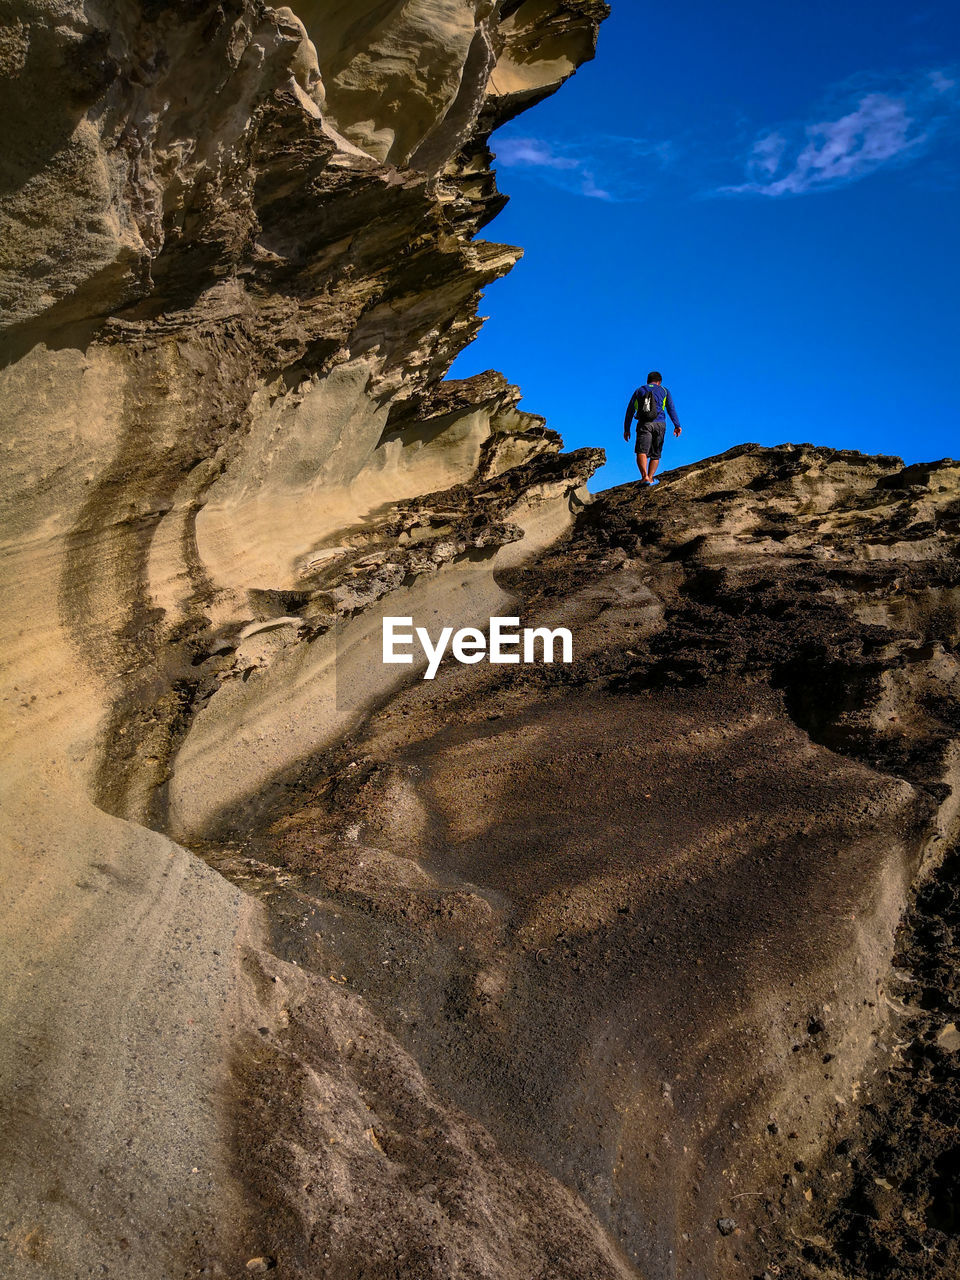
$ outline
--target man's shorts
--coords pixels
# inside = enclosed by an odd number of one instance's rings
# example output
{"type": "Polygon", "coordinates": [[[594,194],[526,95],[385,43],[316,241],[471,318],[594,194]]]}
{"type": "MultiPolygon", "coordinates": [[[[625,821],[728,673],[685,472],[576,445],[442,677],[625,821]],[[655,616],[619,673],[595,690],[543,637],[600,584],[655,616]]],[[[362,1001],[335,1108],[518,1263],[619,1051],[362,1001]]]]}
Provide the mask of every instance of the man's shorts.
{"type": "Polygon", "coordinates": [[[643,453],[650,459],[660,459],[664,442],[666,426],[666,421],[638,424],[635,449],[638,454],[643,453]]]}

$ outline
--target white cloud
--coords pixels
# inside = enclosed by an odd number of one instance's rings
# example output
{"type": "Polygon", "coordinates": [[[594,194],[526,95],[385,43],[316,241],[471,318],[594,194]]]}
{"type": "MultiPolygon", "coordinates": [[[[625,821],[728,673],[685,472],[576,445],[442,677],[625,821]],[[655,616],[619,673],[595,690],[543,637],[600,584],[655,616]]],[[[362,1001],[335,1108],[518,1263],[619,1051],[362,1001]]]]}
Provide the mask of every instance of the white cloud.
{"type": "Polygon", "coordinates": [[[960,112],[956,79],[937,69],[894,89],[859,91],[846,101],[840,114],[798,128],[787,126],[765,131],[754,140],[746,162],[746,181],[719,188],[724,194],[753,194],[771,197],[800,195],[853,182],[888,166],[904,164],[924,153],[948,120],[955,120],[960,112]]]}
{"type": "Polygon", "coordinates": [[[569,192],[593,199],[614,202],[643,198],[653,174],[660,175],[673,158],[674,148],[669,142],[654,142],[626,136],[606,135],[570,140],[560,144],[531,136],[500,136],[493,143],[498,163],[505,168],[525,169],[542,180],[569,192]]]}
{"type": "MultiPolygon", "coordinates": [[[[584,198],[617,203],[637,203],[661,197],[675,199],[726,196],[785,198],[830,190],[862,179],[882,170],[911,163],[941,147],[941,156],[925,167],[920,182],[937,169],[956,168],[943,143],[960,132],[960,67],[946,65],[882,79],[864,72],[833,91],[827,103],[805,120],[769,125],[744,139],[742,120],[704,119],[677,137],[656,139],[613,133],[545,138],[504,128],[492,142],[501,168],[584,198]],[[743,147],[741,173],[730,181],[729,158],[738,133],[743,147]]],[[[939,174],[938,187],[947,180],[939,174]]]]}
{"type": "Polygon", "coordinates": [[[764,135],[755,142],[752,151],[752,157],[753,163],[757,170],[764,174],[771,175],[777,171],[788,141],[780,133],[774,132],[764,135]]]}
{"type": "Polygon", "coordinates": [[[598,185],[593,174],[585,170],[583,176],[582,194],[588,197],[609,201],[614,199],[610,192],[598,185]]]}
{"type": "Polygon", "coordinates": [[[505,139],[497,143],[497,158],[504,166],[529,166],[566,170],[579,168],[577,160],[556,154],[551,148],[549,144],[533,138],[522,137],[505,139]]]}

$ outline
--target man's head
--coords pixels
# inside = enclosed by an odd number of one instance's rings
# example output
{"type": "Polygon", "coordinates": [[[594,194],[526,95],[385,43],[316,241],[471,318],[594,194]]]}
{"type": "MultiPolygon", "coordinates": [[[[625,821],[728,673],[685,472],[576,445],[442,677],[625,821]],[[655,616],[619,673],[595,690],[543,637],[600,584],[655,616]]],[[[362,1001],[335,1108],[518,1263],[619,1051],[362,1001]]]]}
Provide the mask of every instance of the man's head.
{"type": "Polygon", "coordinates": [[[648,372],[647,383],[662,384],[662,374],[656,371],[648,372]]]}

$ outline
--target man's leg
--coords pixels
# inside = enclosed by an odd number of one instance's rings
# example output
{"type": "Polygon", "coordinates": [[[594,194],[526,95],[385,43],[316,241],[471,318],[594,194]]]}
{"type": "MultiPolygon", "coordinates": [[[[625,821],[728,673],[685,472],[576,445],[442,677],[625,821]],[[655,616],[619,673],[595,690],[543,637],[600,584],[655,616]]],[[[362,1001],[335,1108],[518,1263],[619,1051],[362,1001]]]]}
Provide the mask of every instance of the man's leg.
{"type": "Polygon", "coordinates": [[[643,481],[647,482],[649,478],[648,470],[651,441],[649,426],[638,424],[636,443],[637,464],[643,481]]]}
{"type": "Polygon", "coordinates": [[[646,479],[651,483],[655,483],[654,477],[660,461],[665,433],[665,424],[656,423],[651,430],[647,463],[646,479]]]}

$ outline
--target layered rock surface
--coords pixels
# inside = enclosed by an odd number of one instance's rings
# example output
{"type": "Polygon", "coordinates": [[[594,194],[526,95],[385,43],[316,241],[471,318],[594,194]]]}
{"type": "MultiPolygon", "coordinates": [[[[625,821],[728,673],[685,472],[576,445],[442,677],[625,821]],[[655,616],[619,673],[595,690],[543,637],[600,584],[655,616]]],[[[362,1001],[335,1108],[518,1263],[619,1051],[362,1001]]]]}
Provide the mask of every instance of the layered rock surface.
{"type": "Polygon", "coordinates": [[[559,438],[516,408],[519,392],[498,375],[442,385],[450,361],[475,332],[481,289],[515,263],[520,251],[475,238],[501,206],[486,139],[500,121],[555,88],[592,51],[604,5],[587,0],[505,5],[478,0],[306,4],[297,12],[242,0],[225,4],[36,3],[6,5],[0,15],[2,407],[5,434],[3,672],[5,694],[3,908],[4,1274],[173,1276],[246,1259],[250,1200],[235,1179],[227,1101],[238,1035],[263,1021],[240,961],[260,929],[252,902],[163,833],[194,836],[301,758],[339,738],[389,686],[360,650],[380,597],[397,591],[480,618],[502,599],[493,570],[565,529],[595,458],[558,458],[559,438]],[[360,653],[349,686],[333,679],[337,640],[360,653]],[[500,61],[509,72],[499,90],[491,82],[500,61]]]}
{"type": "MultiPolygon", "coordinates": [[[[955,462],[905,469],[898,461],[811,447],[747,448],[668,474],[656,492],[629,486],[601,495],[553,552],[502,579],[527,623],[571,627],[577,639],[573,666],[448,668],[389,701],[339,748],[262,799],[275,820],[253,837],[248,817],[207,857],[237,883],[269,898],[273,945],[288,962],[363,1000],[445,1096],[480,1119],[504,1151],[523,1154],[575,1190],[620,1247],[630,1275],[711,1277],[761,1273],[769,1264],[798,1275],[858,1274],[868,1250],[849,1251],[841,1193],[865,1166],[882,1081],[917,1044],[901,999],[937,1001],[943,1015],[926,1051],[949,1073],[951,981],[900,974],[891,963],[897,928],[914,883],[931,881],[957,834],[960,469],[955,462]]],[[[929,1275],[950,1275],[957,1247],[933,1183],[903,1201],[929,1275]]],[[[391,1161],[417,1166],[423,1157],[391,1092],[371,1091],[373,1133],[391,1161]]],[[[274,1156],[246,1162],[247,1177],[294,1218],[302,1249],[318,1212],[289,1186],[275,1198],[274,1156]]],[[[283,1085],[308,1062],[306,1001],[274,1044],[283,1085]]],[[[950,1166],[949,1102],[938,1133],[926,1131],[917,1161],[950,1166]]],[[[574,1258],[558,1274],[582,1274],[574,1258]]]]}
{"type": "MultiPolygon", "coordinates": [[[[569,454],[500,374],[446,383],[450,361],[476,331],[480,293],[519,253],[475,238],[500,208],[488,140],[496,126],[553,90],[591,53],[606,6],[593,0],[321,0],[296,6],[33,3],[3,9],[2,303],[4,747],[1,1244],[5,1276],[242,1274],[250,1258],[292,1277],[723,1277],[793,1258],[795,1232],[818,1235],[829,1258],[829,1227],[805,1221],[849,1175],[824,1164],[836,1133],[858,1130],[857,1101],[897,1028],[887,1003],[895,929],[918,877],[934,875],[956,828],[958,479],[956,463],[920,467],[809,448],[743,449],[671,475],[654,494],[625,487],[590,505],[584,487],[600,451],[569,454]],[[574,629],[572,666],[444,668],[430,685],[377,661],[384,613],[464,626],[504,613],[574,629]]],[[[946,1259],[943,1210],[931,1210],[923,1247],[946,1259]]]]}

